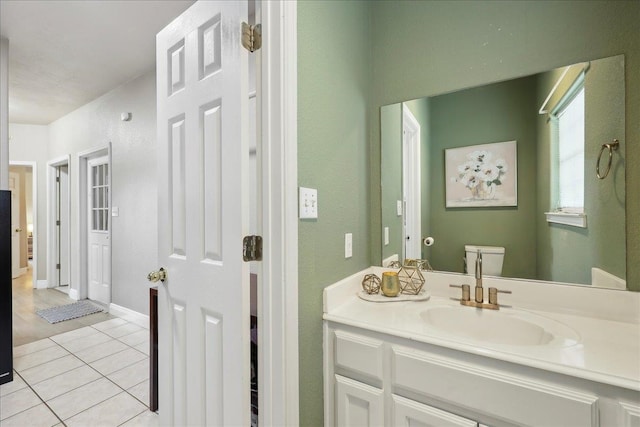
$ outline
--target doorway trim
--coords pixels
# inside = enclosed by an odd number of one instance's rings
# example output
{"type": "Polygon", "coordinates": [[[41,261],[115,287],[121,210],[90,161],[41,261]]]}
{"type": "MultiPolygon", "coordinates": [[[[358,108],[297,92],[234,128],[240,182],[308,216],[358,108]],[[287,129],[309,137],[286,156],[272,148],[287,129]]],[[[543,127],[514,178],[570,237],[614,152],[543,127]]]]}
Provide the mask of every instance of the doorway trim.
{"type": "Polygon", "coordinates": [[[298,294],[298,228],[297,203],[297,3],[286,0],[260,2],[260,12],[264,43],[260,51],[259,109],[261,117],[262,171],[261,191],[262,195],[261,215],[263,223],[264,260],[259,274],[258,297],[259,331],[258,337],[259,377],[259,425],[299,425],[298,294]]]}
{"type": "Polygon", "coordinates": [[[403,162],[403,182],[402,186],[403,190],[403,235],[404,239],[403,250],[403,259],[410,258],[414,258],[418,259],[422,258],[421,249],[421,187],[420,152],[421,132],[419,123],[407,105],[403,102],[402,106],[403,122],[402,120],[403,137],[403,148],[402,152],[403,162]],[[406,240],[408,236],[413,240],[406,240]]]}
{"type": "Polygon", "coordinates": [[[37,190],[38,186],[37,171],[37,162],[33,161],[12,161],[8,162],[10,166],[22,166],[31,167],[32,177],[32,223],[33,227],[32,246],[32,281],[33,288],[47,288],[47,283],[46,279],[41,281],[37,280],[38,266],[38,231],[38,194],[37,190]]]}
{"type": "MultiPolygon", "coordinates": [[[[112,143],[109,142],[105,145],[96,147],[78,153],[78,167],[79,171],[78,176],[78,200],[77,223],[79,240],[78,249],[78,274],[80,286],[77,291],[78,299],[84,299],[88,298],[88,232],[88,186],[86,178],[88,171],[88,161],[94,158],[106,156],[108,160],[109,168],[109,206],[112,206],[112,177],[113,173],[112,162],[112,143]]],[[[113,247],[112,236],[112,225],[110,220],[110,224],[108,232],[111,252],[113,247]]],[[[113,264],[111,260],[110,270],[113,264]]],[[[112,293],[112,287],[109,292],[112,293]]],[[[111,294],[109,299],[111,302],[111,294]]]]}
{"type": "MultiPolygon", "coordinates": [[[[57,238],[55,237],[56,223],[56,217],[54,196],[56,197],[56,167],[67,165],[69,173],[69,177],[67,181],[67,193],[69,196],[66,205],[67,212],[70,219],[71,205],[71,186],[72,168],[70,162],[70,155],[64,155],[47,162],[47,262],[47,276],[46,287],[54,287],[59,286],[55,278],[56,274],[56,268],[55,257],[58,251],[57,246],[57,238]]],[[[69,296],[74,299],[71,293],[73,283],[71,271],[71,227],[68,227],[69,255],[67,261],[67,266],[69,273],[69,296]]],[[[39,282],[38,286],[41,286],[39,282]]]]}

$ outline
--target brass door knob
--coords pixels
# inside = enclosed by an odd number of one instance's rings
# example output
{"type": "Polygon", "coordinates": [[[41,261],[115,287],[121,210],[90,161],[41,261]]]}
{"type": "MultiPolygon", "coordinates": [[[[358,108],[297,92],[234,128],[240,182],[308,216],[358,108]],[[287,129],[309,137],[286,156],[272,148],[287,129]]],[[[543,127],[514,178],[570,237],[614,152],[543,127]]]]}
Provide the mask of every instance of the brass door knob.
{"type": "Polygon", "coordinates": [[[17,228],[16,227],[15,232],[18,233],[22,232],[22,229],[21,228],[17,228]]]}
{"type": "Polygon", "coordinates": [[[163,282],[165,281],[167,277],[167,273],[165,269],[161,268],[157,271],[153,271],[149,273],[147,277],[148,281],[155,283],[155,282],[159,281],[163,282]]]}

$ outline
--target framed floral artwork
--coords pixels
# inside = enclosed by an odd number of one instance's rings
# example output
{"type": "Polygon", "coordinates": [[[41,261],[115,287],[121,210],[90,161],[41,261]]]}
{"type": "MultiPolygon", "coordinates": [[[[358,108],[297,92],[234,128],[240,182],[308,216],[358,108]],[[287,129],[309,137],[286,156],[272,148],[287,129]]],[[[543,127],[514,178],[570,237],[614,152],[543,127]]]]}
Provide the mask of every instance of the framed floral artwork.
{"type": "Polygon", "coordinates": [[[446,207],[476,207],[517,206],[517,141],[512,141],[476,145],[445,150],[445,171],[446,207]]]}

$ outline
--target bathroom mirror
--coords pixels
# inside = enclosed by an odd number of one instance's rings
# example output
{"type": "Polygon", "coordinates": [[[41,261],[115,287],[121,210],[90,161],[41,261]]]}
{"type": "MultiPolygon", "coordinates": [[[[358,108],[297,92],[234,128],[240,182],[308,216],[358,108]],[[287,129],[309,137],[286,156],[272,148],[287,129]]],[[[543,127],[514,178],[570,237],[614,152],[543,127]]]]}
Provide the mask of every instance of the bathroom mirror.
{"type": "Polygon", "coordinates": [[[504,247],[504,256],[500,276],[619,288],[626,288],[625,210],[624,57],[620,55],[572,65],[521,78],[381,107],[381,177],[382,265],[394,259],[427,258],[435,270],[465,273],[465,245],[504,247]],[[509,183],[515,187],[515,203],[501,203],[500,198],[506,195],[509,183]],[[599,156],[602,176],[611,162],[609,174],[603,180],[596,177],[596,164],[599,156]],[[506,154],[500,150],[510,145],[515,140],[516,153],[506,154]],[[433,246],[425,246],[423,239],[429,235],[435,239],[433,246]],[[615,139],[621,141],[617,149],[604,147],[615,139]],[[577,140],[567,153],[568,140],[577,140]]]}

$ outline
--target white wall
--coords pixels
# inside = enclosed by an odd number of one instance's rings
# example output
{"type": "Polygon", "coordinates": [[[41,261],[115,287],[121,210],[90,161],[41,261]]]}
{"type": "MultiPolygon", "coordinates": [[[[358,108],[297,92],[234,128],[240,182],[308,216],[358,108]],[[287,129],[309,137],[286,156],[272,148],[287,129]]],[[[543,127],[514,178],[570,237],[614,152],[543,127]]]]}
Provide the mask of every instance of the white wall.
{"type": "Polygon", "coordinates": [[[143,313],[148,314],[148,283],[145,277],[149,271],[157,269],[157,209],[156,103],[155,69],[117,88],[49,125],[49,159],[70,154],[71,204],[71,272],[72,288],[78,290],[80,278],[78,216],[79,161],[78,153],[112,143],[112,206],[119,208],[119,217],[112,217],[112,303],[143,313]],[[132,112],[132,120],[128,122],[120,121],[121,112],[132,112]]]}
{"type": "Polygon", "coordinates": [[[0,189],[8,189],[9,166],[8,143],[8,81],[9,41],[5,38],[0,38],[0,189]]]}
{"type": "Polygon", "coordinates": [[[36,256],[38,280],[46,280],[46,250],[47,246],[46,219],[46,165],[48,158],[47,152],[48,148],[48,127],[40,125],[30,125],[9,123],[9,134],[10,138],[9,147],[9,157],[10,161],[27,161],[36,162],[37,178],[38,182],[37,187],[37,216],[34,231],[34,235],[37,240],[37,252],[36,256]]]}

